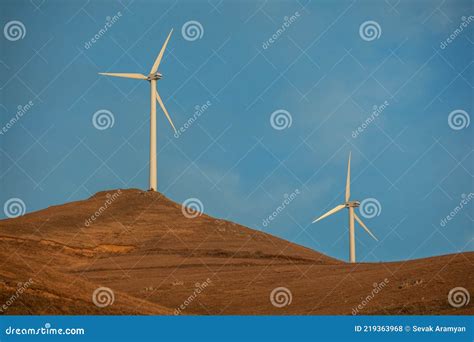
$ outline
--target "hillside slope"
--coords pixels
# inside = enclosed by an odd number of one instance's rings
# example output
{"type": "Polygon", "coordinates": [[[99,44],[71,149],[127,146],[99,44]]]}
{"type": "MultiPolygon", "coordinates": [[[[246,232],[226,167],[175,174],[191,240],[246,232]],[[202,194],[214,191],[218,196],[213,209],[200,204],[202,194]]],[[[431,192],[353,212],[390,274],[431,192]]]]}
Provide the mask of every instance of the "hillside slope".
{"type": "Polygon", "coordinates": [[[0,303],[9,303],[0,313],[9,314],[353,314],[470,314],[474,312],[472,303],[457,309],[448,303],[448,292],[455,287],[463,287],[474,294],[474,253],[463,253],[404,262],[347,264],[312,250],[255,230],[204,215],[193,218],[184,216],[180,206],[158,193],[130,189],[101,192],[86,200],[52,207],[16,218],[0,220],[0,303]],[[92,299],[94,291],[101,287],[109,287],[113,292],[113,304],[102,307],[95,305],[92,299]],[[279,287],[287,288],[274,298],[274,305],[270,299],[272,291],[279,287]],[[31,277],[31,284],[24,286],[31,277]],[[287,305],[278,305],[286,300],[287,305]]]}

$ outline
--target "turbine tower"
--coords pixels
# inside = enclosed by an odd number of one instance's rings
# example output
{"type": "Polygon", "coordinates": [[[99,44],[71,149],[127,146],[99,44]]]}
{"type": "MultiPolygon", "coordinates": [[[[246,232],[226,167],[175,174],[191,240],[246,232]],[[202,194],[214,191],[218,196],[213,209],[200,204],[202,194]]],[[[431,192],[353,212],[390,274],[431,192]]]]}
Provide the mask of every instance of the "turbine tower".
{"type": "Polygon", "coordinates": [[[359,201],[350,201],[350,174],[351,152],[349,155],[347,177],[346,181],[345,198],[345,202],[337,206],[313,221],[313,223],[317,222],[345,208],[349,209],[349,236],[350,258],[351,263],[356,263],[355,246],[355,240],[354,219],[360,224],[371,237],[378,241],[374,235],[357,215],[353,210],[361,205],[359,201]]]}
{"type": "Polygon", "coordinates": [[[150,122],[150,153],[149,176],[149,189],[152,191],[157,191],[157,144],[156,121],[156,101],[158,102],[172,127],[176,133],[175,127],[169,115],[157,90],[157,81],[162,78],[162,74],[157,71],[169,40],[173,31],[171,30],[158,55],[152,67],[148,76],[138,73],[98,73],[101,75],[127,78],[143,80],[150,82],[150,95],[151,99],[150,122]]]}

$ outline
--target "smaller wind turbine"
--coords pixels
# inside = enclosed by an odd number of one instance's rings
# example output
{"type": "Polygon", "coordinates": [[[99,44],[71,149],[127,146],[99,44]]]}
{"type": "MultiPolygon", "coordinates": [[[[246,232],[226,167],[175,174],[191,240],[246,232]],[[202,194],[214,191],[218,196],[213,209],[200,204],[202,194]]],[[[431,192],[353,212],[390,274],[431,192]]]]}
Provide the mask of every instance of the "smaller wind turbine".
{"type": "Polygon", "coordinates": [[[354,219],[364,228],[369,235],[377,241],[378,240],[357,215],[353,210],[361,205],[359,201],[350,201],[350,172],[351,152],[349,155],[347,176],[346,185],[345,198],[345,202],[337,206],[313,221],[313,223],[317,222],[345,208],[349,209],[349,221],[350,261],[351,263],[355,263],[356,259],[355,252],[355,238],[354,223],[354,219]]]}

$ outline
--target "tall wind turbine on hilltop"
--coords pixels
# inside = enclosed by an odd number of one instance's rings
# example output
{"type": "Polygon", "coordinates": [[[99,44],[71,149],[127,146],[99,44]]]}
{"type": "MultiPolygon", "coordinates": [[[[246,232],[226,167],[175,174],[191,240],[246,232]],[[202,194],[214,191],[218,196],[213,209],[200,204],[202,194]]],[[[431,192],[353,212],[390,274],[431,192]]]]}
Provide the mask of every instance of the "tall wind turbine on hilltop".
{"type": "Polygon", "coordinates": [[[138,73],[98,73],[102,75],[127,78],[150,81],[151,106],[150,117],[150,148],[149,181],[149,189],[153,191],[157,191],[157,148],[156,119],[156,101],[158,102],[176,134],[176,129],[169,115],[157,90],[157,80],[162,79],[162,74],[157,71],[169,40],[173,31],[171,30],[158,55],[152,67],[148,76],[138,73]]]}
{"type": "Polygon", "coordinates": [[[355,263],[356,259],[355,252],[355,240],[354,219],[364,228],[369,235],[377,241],[377,239],[357,215],[354,211],[354,208],[361,206],[359,201],[350,201],[350,172],[351,152],[349,155],[347,177],[346,181],[345,202],[337,206],[313,221],[313,223],[317,222],[345,208],[349,209],[349,221],[350,261],[351,263],[355,263]]]}

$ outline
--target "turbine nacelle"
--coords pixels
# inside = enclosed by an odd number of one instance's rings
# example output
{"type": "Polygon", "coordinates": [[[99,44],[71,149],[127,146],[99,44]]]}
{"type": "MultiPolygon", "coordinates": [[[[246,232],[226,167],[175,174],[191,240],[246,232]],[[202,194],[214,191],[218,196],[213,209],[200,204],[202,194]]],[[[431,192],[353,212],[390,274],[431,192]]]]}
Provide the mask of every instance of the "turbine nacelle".
{"type": "Polygon", "coordinates": [[[344,203],[344,204],[346,208],[350,208],[351,207],[356,208],[360,206],[360,201],[348,201],[344,203]]]}
{"type": "Polygon", "coordinates": [[[155,73],[149,74],[146,79],[149,81],[154,80],[158,80],[162,78],[163,77],[161,73],[157,72],[155,73]]]}

